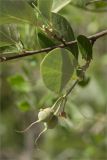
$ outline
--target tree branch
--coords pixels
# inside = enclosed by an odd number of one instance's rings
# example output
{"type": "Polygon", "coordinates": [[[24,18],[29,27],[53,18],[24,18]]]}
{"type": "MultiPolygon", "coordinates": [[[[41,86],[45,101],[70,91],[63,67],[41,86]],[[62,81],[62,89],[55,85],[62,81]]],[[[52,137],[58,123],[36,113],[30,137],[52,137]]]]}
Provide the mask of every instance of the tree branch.
{"type": "Polygon", "coordinates": [[[86,5],[88,5],[98,2],[107,2],[103,0],[93,0],[86,3],[86,5]]]}
{"type": "MultiPolygon", "coordinates": [[[[90,4],[88,4],[88,1],[85,5],[85,6],[80,6],[82,5],[74,4],[72,1],[71,4],[72,6],[80,9],[83,10],[90,12],[95,12],[93,13],[97,12],[97,13],[101,12],[105,13],[103,12],[107,12],[107,9],[103,9],[101,10],[102,9],[98,9],[96,8],[97,9],[92,9],[86,6],[91,4],[89,1],[90,4]]],[[[101,1],[102,1],[104,0],[96,0],[93,2],[98,1],[96,2],[101,1]]],[[[104,1],[105,3],[106,1],[107,0],[104,1]]]]}
{"type": "MultiPolygon", "coordinates": [[[[11,60],[20,58],[29,56],[42,53],[48,52],[56,48],[64,48],[67,46],[72,46],[72,45],[77,43],[77,40],[74,41],[66,42],[66,46],[64,44],[56,45],[52,47],[45,48],[40,50],[28,51],[23,51],[22,53],[18,54],[13,54],[15,55],[11,54],[13,55],[10,54],[10,56],[7,56],[7,54],[2,54],[2,56],[0,58],[0,62],[3,62],[11,60]]],[[[105,31],[102,31],[93,35],[88,37],[88,39],[92,41],[93,42],[94,42],[99,38],[104,36],[107,35],[107,30],[103,30],[105,31]]]]}

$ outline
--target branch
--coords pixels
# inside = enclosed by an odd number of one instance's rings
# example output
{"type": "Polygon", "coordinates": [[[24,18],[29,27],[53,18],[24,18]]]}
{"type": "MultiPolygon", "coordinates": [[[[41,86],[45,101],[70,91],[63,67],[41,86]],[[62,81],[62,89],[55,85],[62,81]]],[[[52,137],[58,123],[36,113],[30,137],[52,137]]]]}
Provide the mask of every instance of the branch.
{"type": "Polygon", "coordinates": [[[86,5],[89,5],[93,3],[100,2],[105,2],[102,0],[94,0],[87,2],[86,5]]]}
{"type": "MultiPolygon", "coordinates": [[[[45,48],[40,50],[28,51],[24,51],[19,54],[16,54],[11,56],[7,56],[7,54],[3,54],[0,58],[0,62],[3,62],[11,60],[20,58],[29,56],[34,55],[41,53],[45,53],[50,51],[56,48],[64,48],[67,46],[72,46],[72,45],[77,43],[77,40],[73,40],[75,41],[66,42],[66,46],[64,44],[56,45],[52,47],[45,48]]],[[[105,31],[102,31],[93,35],[88,37],[88,39],[92,41],[93,42],[94,42],[99,38],[104,36],[107,35],[107,30],[103,30],[105,31]]]]}
{"type": "MultiPolygon", "coordinates": [[[[83,10],[90,12],[94,12],[95,13],[96,12],[98,13],[101,12],[99,13],[104,12],[102,13],[106,12],[107,12],[107,9],[103,9],[102,10],[100,9],[99,9],[95,8],[97,9],[92,9],[86,6],[88,5],[90,5],[92,2],[91,0],[88,4],[88,1],[85,5],[85,6],[80,6],[82,5],[74,4],[72,1],[71,4],[72,6],[80,9],[83,10]],[[91,2],[91,3],[90,4],[90,2],[91,2]]],[[[95,0],[94,1],[94,2],[98,2],[99,1],[99,2],[104,0],[95,0]]],[[[106,1],[107,0],[103,1],[106,2],[106,1]]]]}

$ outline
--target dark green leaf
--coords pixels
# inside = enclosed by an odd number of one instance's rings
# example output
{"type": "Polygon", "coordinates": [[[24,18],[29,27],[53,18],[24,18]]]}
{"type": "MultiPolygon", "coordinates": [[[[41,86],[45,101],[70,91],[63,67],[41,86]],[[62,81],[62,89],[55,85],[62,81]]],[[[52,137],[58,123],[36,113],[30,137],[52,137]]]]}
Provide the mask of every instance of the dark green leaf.
{"type": "Polygon", "coordinates": [[[35,25],[36,23],[36,17],[35,12],[34,12],[32,7],[30,6],[26,0],[0,0],[0,24],[13,23],[30,23],[35,25]]]}
{"type": "Polygon", "coordinates": [[[51,39],[50,39],[44,34],[39,32],[38,34],[39,42],[42,48],[45,48],[55,46],[54,40],[53,42],[51,39]]]}
{"type": "Polygon", "coordinates": [[[74,58],[71,52],[65,49],[55,49],[52,51],[48,53],[50,54],[46,55],[41,64],[41,72],[43,80],[46,86],[51,90],[58,93],[62,91],[68,82],[71,78],[74,70],[74,58]]]}
{"type": "MultiPolygon", "coordinates": [[[[52,23],[53,27],[55,30],[55,34],[61,38],[65,38],[64,39],[66,42],[75,40],[74,34],[70,24],[64,17],[58,14],[54,13],[52,15],[52,23]]],[[[75,57],[77,60],[78,56],[78,49],[77,44],[75,44],[69,47],[66,48],[69,49],[75,57]]]]}
{"type": "Polygon", "coordinates": [[[79,86],[84,87],[88,85],[90,81],[90,78],[89,77],[85,77],[84,80],[80,81],[78,84],[79,86]]]}
{"type": "Polygon", "coordinates": [[[91,60],[92,58],[92,45],[89,39],[83,35],[79,35],[77,38],[78,44],[79,49],[81,54],[82,54],[82,58],[84,58],[86,60],[91,60]]]}

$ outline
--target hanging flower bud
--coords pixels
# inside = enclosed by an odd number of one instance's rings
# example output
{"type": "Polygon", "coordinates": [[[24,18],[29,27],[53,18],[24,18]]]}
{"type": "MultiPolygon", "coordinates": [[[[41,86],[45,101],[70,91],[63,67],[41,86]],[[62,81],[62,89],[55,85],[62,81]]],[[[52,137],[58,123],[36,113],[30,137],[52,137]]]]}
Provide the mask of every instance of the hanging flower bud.
{"type": "Polygon", "coordinates": [[[38,114],[38,120],[41,122],[48,122],[52,117],[54,113],[52,109],[53,108],[48,108],[40,110],[40,112],[38,114]]]}
{"type": "Polygon", "coordinates": [[[62,117],[67,118],[66,112],[63,111],[59,113],[59,116],[62,117]]]}
{"type": "Polygon", "coordinates": [[[41,109],[39,113],[38,114],[38,120],[32,123],[25,129],[21,131],[15,131],[21,133],[28,131],[33,125],[34,125],[40,122],[46,122],[51,121],[49,120],[53,117],[54,113],[53,109],[51,108],[47,108],[45,109],[41,109]]]}

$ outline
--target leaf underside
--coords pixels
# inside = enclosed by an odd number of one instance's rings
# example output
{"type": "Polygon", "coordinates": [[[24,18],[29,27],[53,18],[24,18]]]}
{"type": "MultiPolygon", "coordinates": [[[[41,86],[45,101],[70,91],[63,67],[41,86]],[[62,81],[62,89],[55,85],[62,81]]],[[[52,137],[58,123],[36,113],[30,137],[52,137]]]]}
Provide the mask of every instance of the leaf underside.
{"type": "Polygon", "coordinates": [[[64,88],[68,82],[71,78],[74,70],[74,58],[71,52],[66,49],[55,49],[52,51],[48,53],[50,54],[46,55],[41,64],[41,74],[44,82],[47,87],[48,88],[52,91],[57,92],[55,93],[60,93],[64,88]]]}

